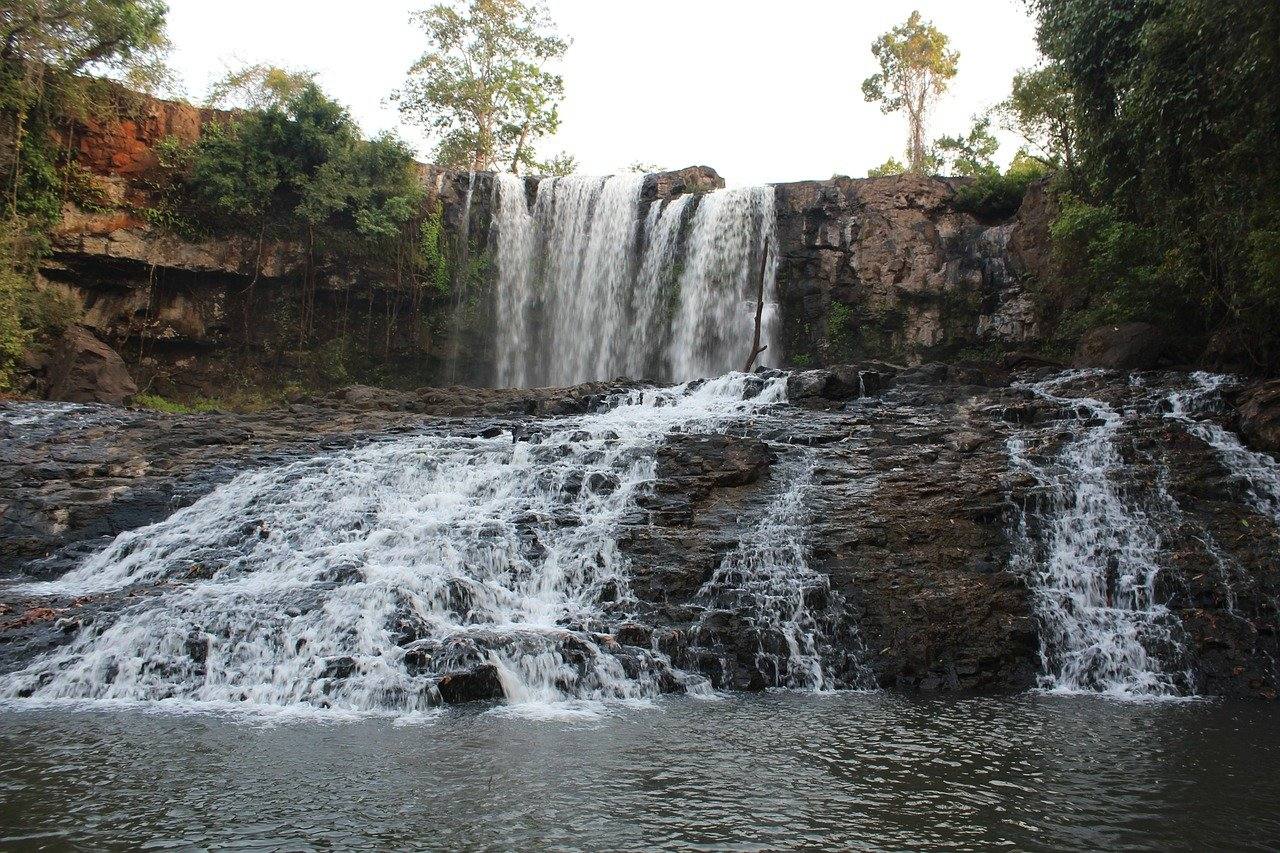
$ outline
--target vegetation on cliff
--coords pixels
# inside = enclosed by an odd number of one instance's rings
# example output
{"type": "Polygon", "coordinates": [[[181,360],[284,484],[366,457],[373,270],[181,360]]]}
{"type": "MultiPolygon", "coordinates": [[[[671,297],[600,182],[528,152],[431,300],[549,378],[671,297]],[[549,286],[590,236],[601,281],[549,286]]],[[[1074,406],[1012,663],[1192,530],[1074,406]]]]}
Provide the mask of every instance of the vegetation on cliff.
{"type": "Polygon", "coordinates": [[[550,174],[565,174],[573,170],[574,160],[563,153],[544,163],[537,160],[534,142],[559,128],[559,105],[565,91],[561,77],[546,70],[547,64],[562,57],[569,44],[557,34],[541,4],[510,0],[470,0],[437,4],[412,16],[427,38],[427,49],[411,69],[405,86],[394,95],[403,114],[440,138],[433,157],[439,165],[468,170],[528,170],[550,174]]]}
{"type": "Polygon", "coordinates": [[[1142,319],[1162,324],[1184,343],[1184,355],[1241,369],[1274,371],[1280,364],[1280,158],[1280,5],[1242,0],[1034,0],[1040,46],[1049,59],[1053,85],[1015,88],[1014,99],[1038,104],[1046,119],[1042,134],[1057,147],[1070,178],[1052,234],[1068,273],[1089,289],[1091,320],[1142,319]]]}
{"type": "Polygon", "coordinates": [[[38,260],[48,248],[47,232],[60,218],[63,204],[85,187],[69,149],[62,149],[55,143],[57,128],[90,115],[124,112],[129,105],[120,103],[120,90],[88,75],[99,75],[125,80],[135,89],[146,89],[164,75],[166,5],[160,0],[16,0],[0,6],[0,180],[3,220],[0,224],[0,391],[7,387],[15,365],[37,332],[65,320],[66,309],[52,297],[37,293],[33,283],[38,260]]]}

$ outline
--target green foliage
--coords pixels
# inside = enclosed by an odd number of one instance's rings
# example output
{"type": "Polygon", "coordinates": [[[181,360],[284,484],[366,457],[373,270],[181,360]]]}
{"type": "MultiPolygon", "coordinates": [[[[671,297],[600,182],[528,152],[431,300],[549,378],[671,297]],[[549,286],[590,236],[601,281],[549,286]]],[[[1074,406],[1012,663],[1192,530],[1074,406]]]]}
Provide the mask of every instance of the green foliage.
{"type": "Polygon", "coordinates": [[[579,165],[576,158],[566,152],[561,152],[554,155],[549,159],[538,164],[536,170],[541,174],[546,176],[559,177],[567,176],[575,173],[579,165]]]}
{"type": "Polygon", "coordinates": [[[1003,176],[997,172],[980,174],[972,182],[958,189],[954,202],[957,208],[985,220],[1004,219],[1016,213],[1030,185],[1045,176],[1047,171],[1044,166],[1028,158],[1016,158],[1010,168],[1003,176]]]}
{"type": "Polygon", "coordinates": [[[1059,63],[1051,62],[1038,68],[1024,70],[1015,75],[1010,96],[995,109],[1006,128],[1021,135],[1038,153],[1037,157],[1047,165],[1074,173],[1076,138],[1075,111],[1074,101],[1066,74],[1059,63]]]}
{"type": "Polygon", "coordinates": [[[939,172],[971,177],[994,176],[1000,174],[994,158],[999,148],[999,142],[991,132],[991,117],[983,117],[975,119],[967,136],[941,137],[933,143],[939,162],[939,172]]]}
{"type": "Polygon", "coordinates": [[[880,70],[864,81],[862,87],[865,101],[879,102],[885,115],[903,110],[907,113],[909,132],[907,151],[909,171],[922,175],[928,168],[925,130],[929,112],[956,74],[959,54],[949,48],[949,38],[929,22],[923,20],[919,12],[912,12],[907,22],[880,36],[872,45],[872,51],[880,65],[880,70]]]}
{"type": "Polygon", "coordinates": [[[417,266],[429,275],[430,286],[441,296],[449,295],[451,280],[451,273],[443,227],[443,207],[438,201],[435,207],[421,225],[419,237],[417,266]]]}
{"type": "MultiPolygon", "coordinates": [[[[1260,370],[1280,368],[1280,278],[1274,247],[1280,219],[1280,3],[1243,0],[1034,0],[1040,47],[1060,71],[1070,97],[1078,161],[1076,190],[1087,204],[1110,211],[1115,221],[1144,235],[1161,259],[1162,277],[1157,295],[1136,304],[1141,315],[1158,310],[1179,324],[1174,331],[1181,339],[1205,341],[1211,359],[1260,370]]],[[[1132,305],[1131,285],[1114,285],[1095,298],[1132,305]]],[[[1112,243],[1100,238],[1087,246],[1105,252],[1112,243]]]]}
{"type": "Polygon", "coordinates": [[[906,173],[908,170],[907,166],[896,159],[891,157],[884,163],[867,171],[867,178],[873,178],[900,175],[906,173]]]}
{"type": "Polygon", "coordinates": [[[282,107],[301,95],[304,90],[315,82],[316,73],[308,71],[295,71],[264,64],[253,64],[231,71],[211,86],[206,101],[206,106],[216,108],[230,108],[255,111],[261,111],[274,107],[282,107]]]}
{"type": "Polygon", "coordinates": [[[427,50],[411,69],[405,87],[394,95],[403,114],[440,138],[435,157],[439,165],[478,170],[506,168],[513,172],[538,167],[532,143],[559,128],[558,104],[563,96],[563,79],[545,70],[546,64],[562,57],[569,45],[555,33],[542,5],[524,0],[455,0],[449,3],[439,3],[413,16],[427,38],[427,50]]]}
{"type": "Polygon", "coordinates": [[[191,152],[174,152],[179,164],[188,163],[186,181],[198,210],[217,220],[241,227],[247,222],[272,223],[289,235],[315,234],[317,230],[353,234],[369,244],[383,244],[398,238],[417,212],[422,196],[411,153],[403,143],[388,134],[367,142],[361,139],[356,125],[344,109],[308,80],[297,93],[260,111],[246,113],[231,125],[209,127],[191,152]]]}
{"type": "Polygon", "coordinates": [[[171,414],[188,414],[215,411],[221,408],[218,401],[207,398],[198,398],[190,404],[186,404],[168,399],[154,393],[142,393],[135,395],[132,399],[133,405],[140,407],[171,414]]]}

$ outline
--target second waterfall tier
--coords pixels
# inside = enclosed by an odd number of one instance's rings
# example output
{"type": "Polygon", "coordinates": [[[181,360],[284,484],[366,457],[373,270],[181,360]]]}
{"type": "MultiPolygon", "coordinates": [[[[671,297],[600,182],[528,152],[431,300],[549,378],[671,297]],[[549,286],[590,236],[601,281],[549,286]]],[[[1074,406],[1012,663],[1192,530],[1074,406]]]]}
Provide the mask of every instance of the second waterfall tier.
{"type": "Polygon", "coordinates": [[[579,176],[543,179],[531,200],[524,179],[501,174],[496,185],[497,326],[495,384],[504,387],[562,385],[621,376],[683,381],[742,368],[751,353],[761,293],[760,332],[768,363],[778,359],[776,282],[777,240],[772,187],[729,189],[642,204],[643,174],[599,178],[579,176]]]}

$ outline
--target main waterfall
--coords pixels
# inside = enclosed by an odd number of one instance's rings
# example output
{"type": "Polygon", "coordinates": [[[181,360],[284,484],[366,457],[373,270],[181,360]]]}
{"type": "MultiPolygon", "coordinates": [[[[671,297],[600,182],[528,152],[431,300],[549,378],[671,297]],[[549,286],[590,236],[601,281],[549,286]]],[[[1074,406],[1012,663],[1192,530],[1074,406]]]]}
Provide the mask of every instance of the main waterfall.
{"type": "Polygon", "coordinates": [[[495,384],[505,387],[564,385],[625,375],[680,382],[741,368],[751,351],[758,298],[763,289],[762,340],[774,362],[778,354],[775,281],[777,245],[773,190],[769,187],[733,189],[653,201],[643,210],[643,175],[549,178],[539,181],[531,207],[525,179],[500,174],[494,203],[498,278],[495,301],[497,322],[495,384]]]}

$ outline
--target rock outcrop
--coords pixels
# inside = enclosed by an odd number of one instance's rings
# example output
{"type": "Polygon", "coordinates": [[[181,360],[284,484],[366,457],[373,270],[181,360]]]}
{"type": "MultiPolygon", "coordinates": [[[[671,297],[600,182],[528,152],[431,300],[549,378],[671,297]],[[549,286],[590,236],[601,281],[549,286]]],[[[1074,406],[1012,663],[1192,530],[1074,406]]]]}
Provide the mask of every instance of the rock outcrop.
{"type": "Polygon", "coordinates": [[[53,400],[83,403],[101,403],[120,406],[139,391],[123,360],[117,352],[82,326],[74,325],[66,330],[53,349],[46,366],[47,398],[53,400]]]}
{"type": "Polygon", "coordinates": [[[1146,370],[1156,367],[1166,350],[1166,342],[1160,328],[1148,323],[1125,323],[1099,326],[1087,331],[1080,341],[1073,362],[1075,367],[1125,370],[1146,370]]]}
{"type": "Polygon", "coordinates": [[[787,354],[792,358],[827,363],[855,358],[885,358],[915,363],[973,346],[1025,347],[1043,340],[1042,308],[1026,288],[1025,277],[1048,266],[1044,195],[1030,195],[1017,215],[1008,222],[985,223],[957,207],[956,194],[964,181],[906,175],[871,179],[838,178],[777,186],[780,253],[778,285],[783,304],[787,354]]]}
{"type": "Polygon", "coordinates": [[[1241,432],[1248,442],[1255,448],[1280,456],[1280,380],[1272,380],[1258,385],[1244,395],[1239,403],[1238,410],[1241,432]]]}

